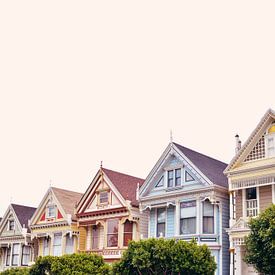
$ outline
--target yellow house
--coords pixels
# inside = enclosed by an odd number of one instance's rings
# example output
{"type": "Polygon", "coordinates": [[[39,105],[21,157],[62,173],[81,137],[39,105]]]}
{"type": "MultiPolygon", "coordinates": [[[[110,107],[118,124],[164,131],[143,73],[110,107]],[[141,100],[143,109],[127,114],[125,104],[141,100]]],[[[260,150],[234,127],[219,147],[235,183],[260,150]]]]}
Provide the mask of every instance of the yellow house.
{"type": "Polygon", "coordinates": [[[252,266],[247,265],[243,260],[245,252],[244,239],[249,233],[248,222],[250,218],[256,217],[259,213],[263,211],[273,203],[275,203],[275,112],[269,109],[263,117],[242,147],[238,136],[236,136],[236,154],[224,172],[227,176],[229,181],[230,207],[230,227],[228,230],[230,241],[230,274],[235,275],[257,274],[252,266]]]}
{"type": "Polygon", "coordinates": [[[142,236],[147,237],[147,222],[148,218],[146,214],[141,214],[139,210],[138,196],[139,194],[139,188],[145,180],[117,172],[101,167],[77,206],[77,214],[80,231],[80,243],[85,243],[85,248],[79,250],[88,253],[92,252],[103,256],[105,262],[111,262],[120,259],[123,251],[127,248],[129,240],[139,240],[142,236]]]}
{"type": "Polygon", "coordinates": [[[74,214],[74,210],[75,206],[80,199],[82,194],[75,192],[54,187],[50,187],[33,216],[30,222],[31,234],[32,239],[37,243],[37,256],[44,256],[48,255],[59,256],[74,253],[78,251],[79,247],[79,230],[77,226],[76,216],[74,214]]]}

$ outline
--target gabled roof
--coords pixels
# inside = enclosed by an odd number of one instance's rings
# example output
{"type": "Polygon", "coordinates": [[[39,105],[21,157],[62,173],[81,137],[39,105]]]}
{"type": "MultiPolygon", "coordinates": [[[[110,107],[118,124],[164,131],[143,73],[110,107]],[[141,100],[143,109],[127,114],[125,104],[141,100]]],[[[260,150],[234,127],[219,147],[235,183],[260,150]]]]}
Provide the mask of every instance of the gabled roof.
{"type": "Polygon", "coordinates": [[[140,185],[138,186],[142,186],[145,180],[137,177],[132,176],[122,173],[111,170],[110,169],[102,168],[103,171],[118,190],[122,196],[125,200],[129,200],[133,206],[137,206],[138,205],[138,201],[136,199],[136,192],[138,184],[140,185]]]}
{"type": "MultiPolygon", "coordinates": [[[[34,213],[36,209],[37,208],[22,205],[12,204],[11,205],[17,217],[19,222],[20,222],[21,227],[24,228],[22,227],[28,228],[28,221],[30,220],[34,213]]],[[[28,230],[29,232],[29,229],[28,230]]]]}
{"type": "Polygon", "coordinates": [[[58,201],[62,207],[65,213],[68,214],[72,215],[72,218],[75,219],[74,210],[75,207],[81,198],[83,194],[81,193],[76,192],[68,190],[58,188],[54,187],[51,187],[52,190],[58,201]]]}
{"type": "Polygon", "coordinates": [[[193,163],[210,181],[214,184],[224,187],[228,188],[228,183],[227,178],[223,173],[223,172],[227,165],[226,163],[220,161],[200,153],[183,146],[179,144],[173,142],[174,145],[193,163]]]}
{"type": "Polygon", "coordinates": [[[273,109],[268,109],[258,124],[254,130],[248,138],[241,148],[233,158],[226,168],[224,172],[226,175],[232,167],[238,162],[242,159],[243,154],[246,152],[248,147],[252,144],[256,143],[258,138],[259,138],[259,134],[263,131],[271,119],[275,120],[275,111],[271,110],[273,109]]]}

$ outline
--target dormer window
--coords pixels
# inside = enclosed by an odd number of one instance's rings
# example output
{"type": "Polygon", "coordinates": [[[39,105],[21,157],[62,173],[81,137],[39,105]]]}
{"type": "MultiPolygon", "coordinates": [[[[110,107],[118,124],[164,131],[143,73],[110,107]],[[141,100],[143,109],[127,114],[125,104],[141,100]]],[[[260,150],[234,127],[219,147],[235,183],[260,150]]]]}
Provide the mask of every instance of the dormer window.
{"type": "Polygon", "coordinates": [[[100,204],[104,204],[108,203],[108,192],[106,191],[102,191],[104,192],[100,192],[99,195],[99,200],[100,204]]]}
{"type": "Polygon", "coordinates": [[[174,187],[181,186],[181,168],[180,168],[173,170],[169,170],[167,174],[167,185],[168,189],[170,187],[174,187]]]}
{"type": "Polygon", "coordinates": [[[55,218],[56,216],[56,209],[54,205],[49,205],[47,208],[47,218],[55,218]]]}
{"type": "Polygon", "coordinates": [[[9,231],[13,231],[15,228],[15,221],[13,220],[9,220],[8,225],[8,229],[9,231]]]}

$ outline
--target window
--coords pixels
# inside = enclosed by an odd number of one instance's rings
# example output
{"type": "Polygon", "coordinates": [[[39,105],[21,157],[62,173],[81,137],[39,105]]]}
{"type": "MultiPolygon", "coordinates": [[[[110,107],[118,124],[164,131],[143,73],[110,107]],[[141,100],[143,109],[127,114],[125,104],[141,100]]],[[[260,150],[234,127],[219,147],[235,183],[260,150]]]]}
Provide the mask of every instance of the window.
{"type": "Polygon", "coordinates": [[[13,220],[9,220],[8,225],[8,230],[11,231],[15,229],[15,221],[13,220]]]}
{"type": "Polygon", "coordinates": [[[66,242],[65,253],[68,254],[72,254],[74,251],[74,237],[69,235],[68,233],[66,236],[66,242]]]}
{"type": "Polygon", "coordinates": [[[14,266],[18,266],[19,264],[19,254],[20,244],[13,244],[12,259],[12,265],[14,266]]]}
{"type": "Polygon", "coordinates": [[[60,233],[56,233],[55,235],[54,233],[53,249],[53,256],[60,256],[62,253],[62,234],[60,233]]]}
{"type": "Polygon", "coordinates": [[[165,211],[166,212],[165,208],[158,208],[157,211],[157,237],[165,237],[165,225],[166,215],[165,211]]]}
{"type": "Polygon", "coordinates": [[[9,247],[7,248],[6,261],[6,266],[10,266],[11,252],[11,247],[9,247]]]}
{"type": "Polygon", "coordinates": [[[49,238],[44,238],[43,241],[43,256],[45,256],[49,255],[50,240],[49,238]]]}
{"type": "Polygon", "coordinates": [[[274,136],[268,136],[267,139],[267,153],[268,157],[272,157],[275,156],[275,145],[274,138],[275,140],[274,136]]]}
{"type": "Polygon", "coordinates": [[[174,176],[174,172],[175,171],[171,170],[169,171],[168,172],[168,177],[167,181],[168,179],[167,186],[169,187],[173,187],[174,176]]]}
{"type": "Polygon", "coordinates": [[[246,214],[248,217],[252,217],[257,216],[258,212],[257,194],[257,190],[256,187],[252,187],[254,188],[250,188],[246,189],[246,214]]]}
{"type": "Polygon", "coordinates": [[[133,222],[130,222],[128,219],[124,224],[124,239],[123,244],[124,246],[128,246],[129,241],[132,240],[133,230],[133,222]]]}
{"type": "Polygon", "coordinates": [[[118,245],[118,219],[110,219],[112,220],[108,220],[107,241],[107,246],[110,247],[117,247],[118,245]]]}
{"type": "Polygon", "coordinates": [[[27,266],[30,260],[30,252],[31,250],[29,246],[24,245],[22,248],[22,265],[27,266]]]}
{"type": "Polygon", "coordinates": [[[108,203],[108,192],[106,191],[102,192],[100,192],[100,204],[108,203]]]}
{"type": "Polygon", "coordinates": [[[93,226],[92,229],[92,249],[98,249],[99,247],[99,227],[95,226],[93,226]]]}
{"type": "Polygon", "coordinates": [[[185,172],[185,182],[195,181],[194,180],[194,179],[186,170],[185,172]]]}
{"type": "Polygon", "coordinates": [[[164,177],[162,176],[155,187],[163,187],[164,185],[164,177]]]}
{"type": "Polygon", "coordinates": [[[190,201],[188,202],[182,202],[180,205],[180,234],[192,234],[196,233],[196,201],[190,201]]]}
{"type": "Polygon", "coordinates": [[[203,233],[206,234],[214,234],[214,205],[213,205],[208,201],[204,201],[203,204],[203,233]]]}
{"type": "Polygon", "coordinates": [[[47,218],[55,218],[56,216],[56,210],[54,205],[49,205],[47,209],[47,218]]]}
{"type": "Polygon", "coordinates": [[[175,172],[175,186],[180,186],[181,184],[181,169],[176,169],[175,172]]]}

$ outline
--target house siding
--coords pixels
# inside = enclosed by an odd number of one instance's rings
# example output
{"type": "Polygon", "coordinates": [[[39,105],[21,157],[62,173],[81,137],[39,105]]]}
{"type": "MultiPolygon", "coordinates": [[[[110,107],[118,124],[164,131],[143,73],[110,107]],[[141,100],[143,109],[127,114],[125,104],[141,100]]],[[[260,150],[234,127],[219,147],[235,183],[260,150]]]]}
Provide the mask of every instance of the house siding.
{"type": "Polygon", "coordinates": [[[266,186],[262,186],[259,188],[259,192],[260,210],[261,212],[271,205],[272,203],[272,185],[268,185],[266,186]]]}
{"type": "Polygon", "coordinates": [[[243,209],[242,194],[242,190],[239,190],[235,191],[236,207],[235,206],[236,212],[236,220],[237,220],[241,217],[243,216],[243,209]]]}
{"type": "Polygon", "coordinates": [[[150,212],[150,233],[149,237],[155,237],[156,233],[155,235],[156,229],[156,224],[155,213],[155,209],[152,209],[150,212]]]}
{"type": "Polygon", "coordinates": [[[222,199],[222,249],[222,260],[223,270],[222,274],[224,275],[228,275],[230,272],[229,265],[230,267],[230,257],[229,248],[230,246],[228,233],[226,231],[229,227],[229,215],[230,217],[229,208],[229,199],[222,199]]]}
{"type": "Polygon", "coordinates": [[[174,231],[175,225],[175,207],[171,206],[168,208],[167,209],[167,237],[173,237],[175,233],[174,231]]]}

